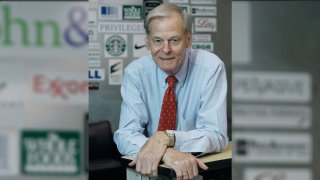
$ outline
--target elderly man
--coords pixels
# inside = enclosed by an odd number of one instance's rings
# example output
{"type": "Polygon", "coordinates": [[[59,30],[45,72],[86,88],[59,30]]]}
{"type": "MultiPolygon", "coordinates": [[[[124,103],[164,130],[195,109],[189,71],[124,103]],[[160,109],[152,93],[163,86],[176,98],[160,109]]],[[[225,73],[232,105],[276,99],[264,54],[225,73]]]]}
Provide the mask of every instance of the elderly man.
{"type": "Polygon", "coordinates": [[[215,54],[202,50],[195,50],[190,48],[192,41],[192,20],[190,15],[185,13],[175,4],[165,3],[150,11],[145,20],[145,29],[147,34],[146,43],[152,54],[135,60],[126,67],[121,89],[122,101],[119,129],[115,133],[114,138],[120,152],[124,155],[129,155],[135,157],[130,166],[136,165],[136,171],[149,176],[157,176],[158,163],[163,162],[174,169],[178,179],[191,179],[198,175],[198,167],[206,171],[207,167],[201,160],[196,158],[193,154],[216,152],[220,152],[226,147],[228,140],[227,134],[226,107],[227,81],[224,64],[215,54]]]}

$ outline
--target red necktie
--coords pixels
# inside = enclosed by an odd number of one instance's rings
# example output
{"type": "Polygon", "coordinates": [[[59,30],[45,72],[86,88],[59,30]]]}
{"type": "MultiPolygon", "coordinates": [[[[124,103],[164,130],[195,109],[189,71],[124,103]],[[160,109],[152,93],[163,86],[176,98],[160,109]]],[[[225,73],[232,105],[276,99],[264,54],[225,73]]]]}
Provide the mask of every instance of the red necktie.
{"type": "Polygon", "coordinates": [[[173,76],[168,76],[166,80],[167,80],[168,84],[168,87],[164,95],[163,100],[162,106],[159,123],[158,127],[158,131],[169,130],[175,130],[176,126],[176,103],[175,98],[174,85],[176,81],[176,78],[173,76]]]}

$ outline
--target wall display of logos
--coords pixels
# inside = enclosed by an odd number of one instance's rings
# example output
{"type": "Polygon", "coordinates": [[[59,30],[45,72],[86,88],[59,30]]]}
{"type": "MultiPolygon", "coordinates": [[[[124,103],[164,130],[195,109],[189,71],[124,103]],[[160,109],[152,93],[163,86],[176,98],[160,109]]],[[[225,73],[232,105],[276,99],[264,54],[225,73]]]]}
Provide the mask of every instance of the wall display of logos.
{"type": "Polygon", "coordinates": [[[228,7],[226,12],[230,14],[230,2],[226,1],[208,0],[119,0],[115,1],[101,0],[91,0],[89,4],[89,51],[88,56],[89,96],[90,102],[95,102],[89,104],[91,122],[99,121],[108,116],[113,129],[117,129],[119,122],[119,112],[111,110],[105,111],[111,107],[120,108],[121,101],[120,88],[125,68],[130,63],[145,55],[151,55],[150,49],[146,45],[146,35],[144,27],[144,23],[145,15],[152,9],[162,3],[170,2],[176,4],[185,12],[190,13],[192,20],[192,43],[191,47],[195,49],[201,49],[215,53],[217,51],[222,60],[227,62],[226,65],[230,64],[230,57],[228,53],[230,41],[221,41],[217,44],[214,42],[220,37],[229,36],[228,32],[230,27],[227,23],[221,24],[221,32],[218,26],[219,19],[223,19],[230,21],[230,16],[224,16],[222,8],[228,7]],[[101,97],[104,97],[110,100],[101,99],[101,97]],[[99,75],[104,73],[104,78],[99,75]],[[115,104],[120,105],[115,107],[115,104]]]}
{"type": "Polygon", "coordinates": [[[312,179],[312,173],[304,169],[293,169],[289,167],[292,165],[299,165],[303,166],[312,164],[313,158],[313,142],[311,134],[307,132],[292,132],[292,130],[307,130],[312,126],[312,111],[309,105],[312,95],[312,79],[310,74],[302,72],[283,72],[261,71],[236,71],[232,73],[233,78],[232,93],[234,102],[232,111],[233,117],[233,126],[235,131],[233,131],[234,152],[233,161],[237,164],[246,164],[250,163],[261,164],[265,164],[265,168],[256,169],[250,168],[244,169],[244,174],[243,178],[247,180],[268,179],[312,179]],[[237,130],[244,128],[251,129],[260,129],[265,132],[242,132],[237,130]],[[280,168],[272,169],[270,164],[288,165],[288,169],[280,168]],[[291,130],[289,133],[285,131],[291,130]]]}
{"type": "Polygon", "coordinates": [[[89,22],[89,26],[97,26],[95,13],[92,13],[94,6],[90,7],[89,15],[87,2],[68,2],[64,1],[54,2],[31,1],[25,2],[6,1],[0,3],[0,108],[0,179],[36,179],[46,180],[51,179],[60,179],[61,175],[67,175],[69,180],[82,180],[87,179],[86,171],[79,165],[84,153],[80,144],[80,135],[84,135],[83,131],[84,115],[88,110],[88,96],[87,55],[88,35],[91,40],[97,39],[97,28],[92,30],[89,36],[88,32],[88,15],[94,20],[89,22]],[[30,126],[35,131],[40,131],[44,134],[53,134],[50,139],[38,134],[23,134],[30,126]],[[70,136],[59,129],[76,129],[76,131],[70,131],[70,136]],[[49,177],[43,176],[47,174],[53,175],[49,177]],[[29,175],[39,176],[33,178],[29,175]],[[46,130],[55,128],[54,131],[46,130]]]}
{"type": "MultiPolygon", "coordinates": [[[[287,130],[308,130],[312,124],[312,112],[307,103],[311,102],[312,79],[308,73],[300,72],[284,72],[252,71],[233,71],[232,92],[234,104],[232,105],[234,134],[233,138],[234,146],[234,159],[235,164],[245,164],[249,163],[260,164],[265,164],[267,169],[269,164],[289,165],[308,165],[312,163],[313,155],[313,140],[310,133],[302,132],[284,132],[287,130]],[[262,129],[264,132],[241,132],[237,130],[242,128],[257,129],[262,129]]],[[[310,172],[302,171],[285,170],[281,171],[269,170],[249,170],[244,171],[244,179],[267,179],[280,178],[291,179],[311,179],[310,172]]]]}
{"type": "Polygon", "coordinates": [[[80,155],[81,151],[80,144],[80,136],[79,132],[75,131],[58,131],[50,130],[46,131],[30,130],[24,130],[21,134],[21,170],[23,174],[34,175],[49,174],[55,175],[59,174],[64,175],[72,175],[80,173],[80,155]]]}
{"type": "Polygon", "coordinates": [[[302,41],[298,41],[292,45],[290,38],[286,38],[289,29],[293,30],[289,34],[301,32],[299,27],[304,28],[306,19],[311,24],[315,23],[310,18],[318,11],[311,8],[314,4],[283,2],[281,9],[278,2],[268,2],[232,1],[232,110],[232,139],[234,144],[233,165],[237,180],[308,180],[319,179],[319,158],[318,154],[319,148],[319,123],[318,119],[319,113],[319,77],[319,63],[313,60],[318,59],[316,55],[312,54],[304,56],[304,52],[308,51],[309,47],[301,46],[301,42],[308,38],[318,36],[317,28],[311,28],[307,33],[300,37],[302,41]],[[304,15],[300,17],[300,21],[296,21],[296,18],[289,16],[284,17],[283,14],[293,13],[294,9],[298,9],[304,15]],[[294,22],[294,28],[289,27],[290,22],[294,22]],[[301,57],[306,60],[301,61],[301,57]],[[304,9],[299,8],[303,5],[304,9]]]}
{"type": "MultiPolygon", "coordinates": [[[[105,72],[110,72],[106,75],[109,85],[121,85],[121,76],[117,73],[123,73],[123,70],[128,63],[137,58],[150,54],[150,53],[145,44],[145,32],[143,24],[144,16],[152,9],[163,2],[167,2],[176,3],[184,11],[189,13],[193,16],[193,23],[196,25],[193,31],[198,33],[194,38],[192,47],[196,49],[203,49],[214,53],[214,44],[212,41],[212,33],[217,31],[217,0],[203,0],[199,1],[179,0],[172,0],[164,1],[160,0],[132,1],[130,3],[121,0],[117,2],[97,1],[90,6],[89,11],[91,11],[89,15],[89,52],[90,68],[98,67],[98,61],[91,61],[101,59],[100,68],[105,68],[105,72]],[[117,68],[122,68],[114,71],[113,66],[107,63],[114,63],[117,62],[117,68]],[[104,62],[108,65],[104,66],[104,62]]],[[[92,78],[90,80],[98,80],[92,78]]]]}

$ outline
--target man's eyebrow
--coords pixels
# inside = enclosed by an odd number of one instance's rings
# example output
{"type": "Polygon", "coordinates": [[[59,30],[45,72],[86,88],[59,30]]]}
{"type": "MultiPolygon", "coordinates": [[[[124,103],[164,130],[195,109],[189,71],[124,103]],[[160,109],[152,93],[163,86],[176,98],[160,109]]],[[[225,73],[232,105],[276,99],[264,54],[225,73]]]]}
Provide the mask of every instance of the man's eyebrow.
{"type": "MultiPolygon", "coordinates": [[[[168,39],[172,39],[177,38],[175,39],[180,39],[181,37],[177,35],[175,35],[173,36],[168,38],[168,39]]],[[[164,39],[162,37],[156,36],[154,36],[150,38],[154,39],[164,39]]]]}

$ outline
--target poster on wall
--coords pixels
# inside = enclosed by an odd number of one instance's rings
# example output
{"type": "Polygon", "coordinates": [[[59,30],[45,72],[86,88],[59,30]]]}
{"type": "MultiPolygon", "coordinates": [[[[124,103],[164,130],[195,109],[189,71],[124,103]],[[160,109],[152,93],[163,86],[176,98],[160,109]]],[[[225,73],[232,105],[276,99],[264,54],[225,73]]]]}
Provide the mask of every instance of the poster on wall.
{"type": "Polygon", "coordinates": [[[123,61],[120,59],[109,59],[109,84],[112,85],[120,85],[122,83],[123,69],[123,61]]]}
{"type": "Polygon", "coordinates": [[[80,144],[80,135],[78,131],[62,131],[50,130],[46,131],[42,130],[24,130],[21,134],[21,170],[23,174],[34,175],[39,175],[44,174],[51,175],[55,175],[59,174],[64,175],[78,175],[80,172],[80,155],[81,151],[80,144]]]}

